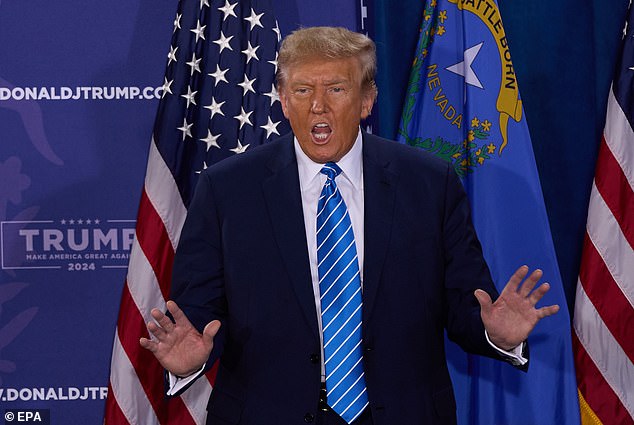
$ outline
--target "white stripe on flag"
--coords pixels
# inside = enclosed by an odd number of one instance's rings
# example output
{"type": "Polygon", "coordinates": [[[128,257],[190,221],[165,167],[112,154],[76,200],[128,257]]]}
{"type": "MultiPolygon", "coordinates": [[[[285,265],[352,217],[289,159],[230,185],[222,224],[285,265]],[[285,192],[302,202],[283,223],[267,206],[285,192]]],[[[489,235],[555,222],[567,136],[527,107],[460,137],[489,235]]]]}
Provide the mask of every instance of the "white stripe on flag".
{"type": "Polygon", "coordinates": [[[616,340],[608,329],[585,292],[580,281],[578,281],[576,293],[575,310],[573,325],[580,341],[602,375],[618,397],[630,415],[634,417],[634,392],[631,385],[634,381],[634,366],[616,340]]]}
{"type": "Polygon", "coordinates": [[[587,227],[588,234],[610,273],[630,304],[634,308],[634,265],[634,253],[614,216],[607,205],[593,182],[590,200],[587,227]]]}
{"type": "Polygon", "coordinates": [[[120,342],[118,332],[115,336],[111,362],[111,370],[110,379],[113,395],[119,407],[128,420],[131,425],[155,425],[159,423],[152,406],[141,384],[131,363],[120,342]]]}
{"type": "Polygon", "coordinates": [[[174,250],[176,249],[187,212],[172,174],[156,147],[153,138],[150,147],[145,184],[145,190],[151,203],[164,224],[174,250]]]}
{"type": "Polygon", "coordinates": [[[634,147],[632,144],[634,140],[634,131],[617,101],[611,88],[609,92],[608,107],[604,132],[604,136],[608,147],[620,165],[629,183],[630,189],[634,191],[634,147]]]}

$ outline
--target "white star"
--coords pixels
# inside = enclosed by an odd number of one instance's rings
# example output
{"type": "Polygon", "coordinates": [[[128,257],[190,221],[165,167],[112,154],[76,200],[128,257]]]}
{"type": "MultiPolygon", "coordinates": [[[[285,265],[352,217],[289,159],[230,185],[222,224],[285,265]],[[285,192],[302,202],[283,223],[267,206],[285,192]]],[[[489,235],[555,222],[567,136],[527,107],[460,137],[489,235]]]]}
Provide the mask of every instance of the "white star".
{"type": "Polygon", "coordinates": [[[479,51],[483,44],[483,42],[480,43],[464,51],[464,60],[454,65],[447,67],[446,70],[456,74],[464,77],[466,83],[474,86],[479,88],[483,88],[483,87],[477,76],[472,68],[472,64],[476,57],[479,51]]]}
{"type": "Polygon", "coordinates": [[[196,35],[196,38],[195,43],[196,41],[196,44],[201,37],[204,41],[205,39],[204,33],[206,26],[206,25],[201,26],[200,23],[200,19],[198,22],[197,20],[197,24],[196,28],[189,30],[192,32],[196,35]]]}
{"type": "Polygon", "coordinates": [[[205,6],[210,7],[209,2],[209,0],[200,0],[200,7],[201,11],[204,5],[205,6]]]}
{"type": "Polygon", "coordinates": [[[64,219],[63,219],[59,222],[63,225],[67,224],[66,223],[66,220],[64,219]]]}
{"type": "Polygon", "coordinates": [[[252,126],[253,125],[250,120],[249,118],[253,111],[248,112],[248,113],[244,111],[243,107],[241,107],[241,113],[238,115],[233,117],[236,119],[241,122],[240,123],[240,129],[243,129],[242,128],[245,123],[252,126]]]}
{"type": "Polygon", "coordinates": [[[191,128],[193,125],[193,123],[188,124],[186,118],[184,118],[183,126],[178,128],[176,128],[184,134],[182,138],[183,142],[185,140],[187,136],[192,137],[191,128]]]}
{"type": "Polygon", "coordinates": [[[201,58],[199,59],[196,58],[195,53],[192,54],[192,59],[191,61],[186,63],[191,69],[191,74],[193,77],[194,72],[201,72],[200,66],[201,58]]]}
{"type": "Polygon", "coordinates": [[[280,32],[277,20],[276,19],[275,28],[274,26],[273,30],[277,35],[277,37],[278,43],[281,39],[281,32],[280,32]]]}
{"type": "Polygon", "coordinates": [[[274,70],[275,74],[277,72],[278,62],[278,53],[276,50],[275,55],[275,59],[271,61],[268,61],[268,63],[272,64],[274,66],[274,70]]]}
{"type": "Polygon", "coordinates": [[[249,91],[255,93],[255,91],[253,88],[253,84],[256,80],[256,78],[249,80],[247,75],[245,73],[243,82],[238,84],[240,86],[243,88],[243,96],[245,96],[249,91]]]}
{"type": "Polygon", "coordinates": [[[251,15],[248,17],[243,19],[250,22],[250,30],[252,31],[255,26],[259,26],[262,28],[264,28],[260,21],[261,16],[262,17],[264,13],[258,14],[254,13],[256,12],[251,7],[251,15]]]}
{"type": "Polygon", "coordinates": [[[212,97],[212,104],[207,106],[204,106],[204,108],[208,109],[212,112],[210,118],[211,120],[216,113],[221,115],[224,116],[224,114],[222,111],[222,105],[226,102],[224,101],[223,101],[219,103],[216,102],[214,97],[212,97]]]}
{"type": "Polygon", "coordinates": [[[170,51],[168,54],[168,66],[170,65],[172,61],[177,62],[176,53],[178,49],[178,46],[175,47],[171,46],[170,47],[170,51]]]}
{"type": "Polygon", "coordinates": [[[276,126],[280,124],[280,121],[273,123],[270,117],[266,117],[268,121],[266,125],[259,127],[265,129],[267,132],[267,140],[273,132],[278,135],[279,135],[279,131],[278,133],[276,126]]]}
{"type": "Polygon", "coordinates": [[[237,154],[240,154],[245,152],[249,146],[249,144],[243,146],[239,140],[237,141],[237,145],[235,148],[231,149],[230,150],[237,154]]]}
{"type": "Polygon", "coordinates": [[[91,224],[91,220],[89,219],[88,218],[85,222],[87,223],[85,224],[91,224]]]}
{"type": "Polygon", "coordinates": [[[207,161],[203,161],[203,166],[202,170],[196,171],[195,172],[196,174],[200,174],[200,173],[208,168],[208,166],[206,162],[207,161]]]}
{"type": "MultiPolygon", "coordinates": [[[[220,136],[221,135],[212,135],[211,131],[208,128],[208,133],[206,137],[199,140],[201,141],[205,143],[206,143],[207,147],[206,151],[208,151],[212,146],[216,148],[220,148],[219,143],[218,145],[217,141],[220,136]]],[[[203,167],[206,168],[208,167],[203,167]]]]}
{"type": "Polygon", "coordinates": [[[184,98],[187,100],[187,104],[186,108],[189,108],[190,104],[190,103],[196,105],[195,98],[197,91],[192,91],[190,86],[188,86],[187,89],[188,90],[187,94],[182,95],[180,96],[184,98]]]}
{"type": "Polygon", "coordinates": [[[211,73],[207,74],[215,79],[215,86],[217,86],[220,81],[224,81],[224,82],[228,83],[228,81],[224,75],[228,72],[229,68],[222,70],[221,69],[217,63],[217,67],[215,73],[211,73]]]}
{"type": "Polygon", "coordinates": [[[162,89],[161,98],[165,98],[163,97],[167,94],[165,93],[173,94],[173,92],[171,90],[171,86],[174,80],[170,80],[169,82],[165,76],[164,81],[164,85],[163,83],[162,89]]]}
{"type": "Polygon", "coordinates": [[[232,46],[231,48],[230,42],[233,37],[234,36],[226,37],[225,37],[223,32],[221,30],[221,33],[220,38],[212,42],[219,45],[220,49],[220,54],[226,48],[230,49],[229,50],[233,51],[232,46]]]}
{"type": "Polygon", "coordinates": [[[237,17],[233,9],[237,6],[238,3],[231,4],[228,0],[226,0],[225,5],[222,7],[217,9],[224,13],[223,22],[224,22],[229,15],[236,17],[237,17]]]}
{"type": "Polygon", "coordinates": [[[250,41],[248,41],[248,48],[240,52],[243,53],[247,56],[246,63],[248,64],[251,59],[254,58],[259,61],[259,59],[256,54],[257,49],[261,46],[252,47],[250,43],[250,41]]]}
{"type": "Polygon", "coordinates": [[[83,220],[82,219],[78,219],[80,220],[77,220],[78,225],[79,224],[83,224],[83,220]]]}
{"type": "Polygon", "coordinates": [[[273,105],[275,101],[279,101],[279,96],[274,84],[272,84],[271,89],[271,91],[267,93],[264,93],[264,95],[269,97],[270,99],[270,103],[271,107],[273,105]]]}
{"type": "Polygon", "coordinates": [[[177,14],[175,19],[174,22],[174,27],[173,32],[177,31],[175,30],[177,29],[181,29],[180,21],[182,16],[182,14],[177,14]]]}
{"type": "Polygon", "coordinates": [[[95,224],[99,224],[100,222],[100,220],[99,219],[95,219],[94,222],[95,224]]]}
{"type": "Polygon", "coordinates": [[[72,219],[68,222],[72,225],[75,224],[75,220],[73,219],[72,219]]]}

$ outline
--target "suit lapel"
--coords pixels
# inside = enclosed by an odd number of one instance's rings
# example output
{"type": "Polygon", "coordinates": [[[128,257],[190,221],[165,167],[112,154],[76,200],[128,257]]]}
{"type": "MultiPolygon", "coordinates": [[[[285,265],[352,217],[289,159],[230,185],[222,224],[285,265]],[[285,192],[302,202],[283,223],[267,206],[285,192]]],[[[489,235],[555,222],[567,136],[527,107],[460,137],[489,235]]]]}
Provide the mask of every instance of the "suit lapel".
{"type": "Polygon", "coordinates": [[[394,203],[396,187],[398,176],[388,169],[389,161],[380,157],[377,144],[373,143],[375,137],[364,133],[363,157],[364,199],[365,216],[364,221],[364,247],[365,251],[364,260],[363,305],[364,327],[369,323],[369,318],[375,304],[380,278],[388,248],[393,220],[394,203]]]}
{"type": "Polygon", "coordinates": [[[314,296],[310,271],[305,230],[297,164],[294,152],[292,134],[277,141],[281,146],[278,155],[274,156],[268,165],[272,172],[271,176],[262,181],[262,185],[273,230],[285,267],[289,275],[299,303],[303,310],[306,319],[316,338],[319,338],[319,334],[314,296]]]}

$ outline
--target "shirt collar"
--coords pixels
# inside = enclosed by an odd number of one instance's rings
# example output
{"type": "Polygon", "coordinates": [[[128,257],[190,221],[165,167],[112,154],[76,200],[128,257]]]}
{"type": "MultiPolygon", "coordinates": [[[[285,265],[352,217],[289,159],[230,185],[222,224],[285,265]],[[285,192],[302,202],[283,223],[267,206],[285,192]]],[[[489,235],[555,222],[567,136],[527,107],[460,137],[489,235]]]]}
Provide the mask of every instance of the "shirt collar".
{"type": "MultiPolygon", "coordinates": [[[[358,190],[362,188],[362,136],[360,128],[351,150],[345,154],[337,164],[341,169],[343,176],[350,181],[354,188],[358,190]]],[[[311,181],[319,175],[323,164],[317,163],[311,160],[303,151],[296,137],[294,137],[294,147],[297,160],[300,183],[300,187],[302,191],[309,185],[311,181]]]]}

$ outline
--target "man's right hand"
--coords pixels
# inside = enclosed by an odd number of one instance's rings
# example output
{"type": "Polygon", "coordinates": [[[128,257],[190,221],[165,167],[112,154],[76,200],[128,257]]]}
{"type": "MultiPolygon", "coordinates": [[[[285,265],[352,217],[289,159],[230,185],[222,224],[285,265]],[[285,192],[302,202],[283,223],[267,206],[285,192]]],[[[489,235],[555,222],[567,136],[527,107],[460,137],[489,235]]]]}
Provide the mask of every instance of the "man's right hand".
{"type": "Polygon", "coordinates": [[[198,332],[175,302],[167,301],[167,308],[176,322],[171,321],[163,312],[155,308],[150,312],[156,322],[148,322],[147,327],[154,339],[141,338],[139,343],[142,347],[151,351],[163,367],[174,375],[185,377],[190,375],[200,369],[207,360],[213,348],[213,340],[220,327],[220,322],[215,320],[207,324],[202,334],[198,332]]]}

